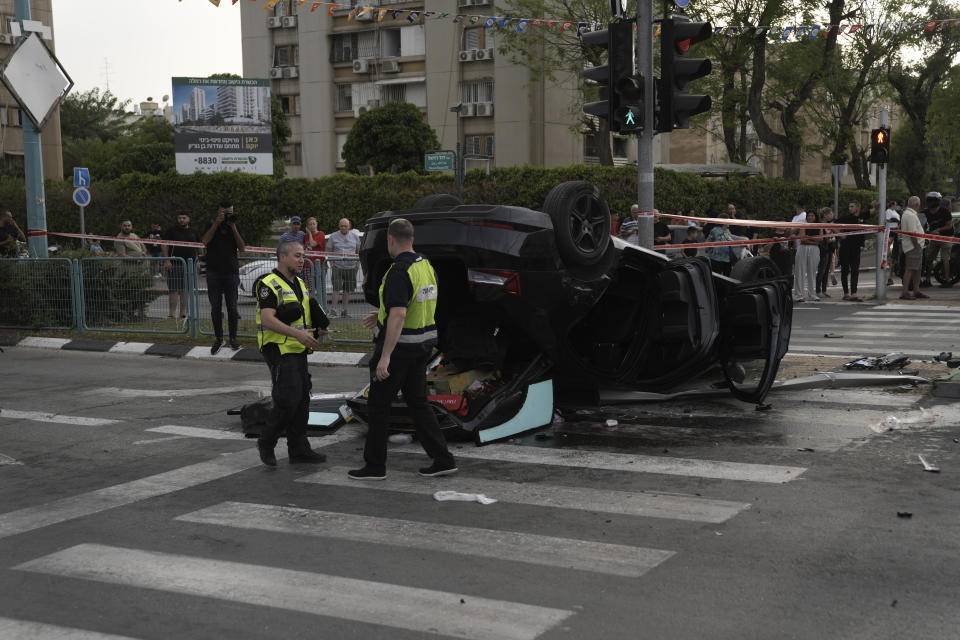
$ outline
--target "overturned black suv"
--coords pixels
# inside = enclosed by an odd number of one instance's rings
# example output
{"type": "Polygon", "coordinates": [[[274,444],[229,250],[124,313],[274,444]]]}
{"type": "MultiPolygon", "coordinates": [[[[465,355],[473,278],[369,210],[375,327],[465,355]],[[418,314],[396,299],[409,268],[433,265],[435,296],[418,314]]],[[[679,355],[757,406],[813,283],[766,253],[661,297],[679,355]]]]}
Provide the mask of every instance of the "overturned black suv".
{"type": "MultiPolygon", "coordinates": [[[[551,423],[555,402],[598,402],[600,390],[666,391],[710,371],[721,371],[732,394],[745,401],[761,403],[770,389],[789,343],[792,309],[791,284],[766,257],[738,261],[730,278],[713,273],[704,257],[674,260],[610,236],[610,212],[594,184],[578,181],[559,184],[547,195],[542,212],[515,206],[465,205],[445,193],[425,198],[412,210],[382,212],[369,219],[360,253],[366,301],[377,306],[379,284],[391,261],[386,244],[386,227],[396,216],[408,219],[415,228],[415,249],[429,258],[437,271],[439,294],[436,316],[441,349],[428,372],[429,395],[444,426],[469,432],[479,445],[551,423]]],[[[347,402],[356,416],[367,417],[364,392],[347,402]]],[[[400,430],[408,423],[402,403],[396,402],[392,423],[400,430]]]]}

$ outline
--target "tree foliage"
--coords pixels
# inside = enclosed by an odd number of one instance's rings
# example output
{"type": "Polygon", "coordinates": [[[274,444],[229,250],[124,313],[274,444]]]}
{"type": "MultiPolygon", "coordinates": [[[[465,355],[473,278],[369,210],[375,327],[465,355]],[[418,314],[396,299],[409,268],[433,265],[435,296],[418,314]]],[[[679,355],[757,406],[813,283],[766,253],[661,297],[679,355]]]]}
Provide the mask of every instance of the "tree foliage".
{"type": "Polygon", "coordinates": [[[937,160],[944,176],[951,179],[955,190],[960,188],[960,141],[960,82],[960,67],[954,66],[943,83],[934,91],[930,111],[930,125],[927,132],[928,148],[937,148],[937,160]]]}
{"type": "Polygon", "coordinates": [[[271,118],[274,177],[278,179],[283,178],[285,174],[285,165],[284,156],[285,148],[292,133],[288,120],[288,116],[282,110],[279,98],[275,95],[271,93],[271,118]]]}
{"type": "Polygon", "coordinates": [[[130,105],[130,100],[122,101],[108,90],[101,94],[99,88],[94,88],[85,92],[72,93],[67,96],[60,107],[61,136],[65,139],[77,140],[97,138],[104,143],[125,134],[128,128],[126,108],[130,105]]]}
{"type": "Polygon", "coordinates": [[[411,103],[391,102],[384,106],[371,109],[357,118],[342,149],[347,171],[357,174],[359,166],[370,165],[376,173],[386,172],[393,173],[408,171],[424,172],[424,154],[440,147],[436,133],[424,120],[420,109],[411,103]]]}

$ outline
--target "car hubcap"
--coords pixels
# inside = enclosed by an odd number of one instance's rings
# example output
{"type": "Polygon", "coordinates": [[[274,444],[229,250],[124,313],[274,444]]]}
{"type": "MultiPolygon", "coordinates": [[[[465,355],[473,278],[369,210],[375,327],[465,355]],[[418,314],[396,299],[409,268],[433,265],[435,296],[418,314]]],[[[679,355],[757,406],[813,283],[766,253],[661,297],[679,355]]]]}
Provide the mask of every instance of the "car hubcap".
{"type": "Polygon", "coordinates": [[[585,254],[589,254],[597,249],[599,236],[603,231],[604,215],[600,208],[595,206],[596,202],[591,194],[583,194],[574,201],[570,211],[569,221],[571,232],[571,237],[577,249],[585,254]]]}

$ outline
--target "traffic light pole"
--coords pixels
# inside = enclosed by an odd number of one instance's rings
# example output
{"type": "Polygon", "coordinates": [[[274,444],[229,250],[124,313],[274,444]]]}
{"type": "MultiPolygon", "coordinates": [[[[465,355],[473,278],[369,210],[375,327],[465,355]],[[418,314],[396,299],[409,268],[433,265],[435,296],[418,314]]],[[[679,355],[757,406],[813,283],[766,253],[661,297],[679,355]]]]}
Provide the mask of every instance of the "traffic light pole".
{"type": "Polygon", "coordinates": [[[642,215],[638,219],[639,245],[652,250],[654,242],[653,234],[654,184],[653,140],[654,136],[654,94],[653,54],[652,3],[648,0],[640,0],[637,4],[636,71],[643,76],[644,111],[642,131],[638,137],[637,162],[638,171],[637,188],[637,201],[642,215]]]}
{"type": "MultiPolygon", "coordinates": [[[[884,228],[877,236],[876,265],[876,300],[881,301],[886,299],[886,288],[890,267],[887,263],[886,256],[888,251],[889,233],[886,228],[886,193],[887,163],[881,163],[878,168],[878,199],[879,203],[878,210],[878,225],[884,228]]],[[[889,116],[887,108],[882,108],[880,116],[881,129],[889,126],[889,116]]]]}

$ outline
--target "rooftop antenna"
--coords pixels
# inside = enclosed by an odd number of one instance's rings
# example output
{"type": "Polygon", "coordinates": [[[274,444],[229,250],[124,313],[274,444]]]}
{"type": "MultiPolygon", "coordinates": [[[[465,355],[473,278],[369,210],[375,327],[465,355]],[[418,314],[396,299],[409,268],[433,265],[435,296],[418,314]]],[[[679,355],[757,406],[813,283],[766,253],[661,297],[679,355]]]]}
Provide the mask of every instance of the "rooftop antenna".
{"type": "Polygon", "coordinates": [[[109,65],[108,60],[105,56],[104,60],[104,64],[105,84],[106,90],[109,91],[109,65]]]}

